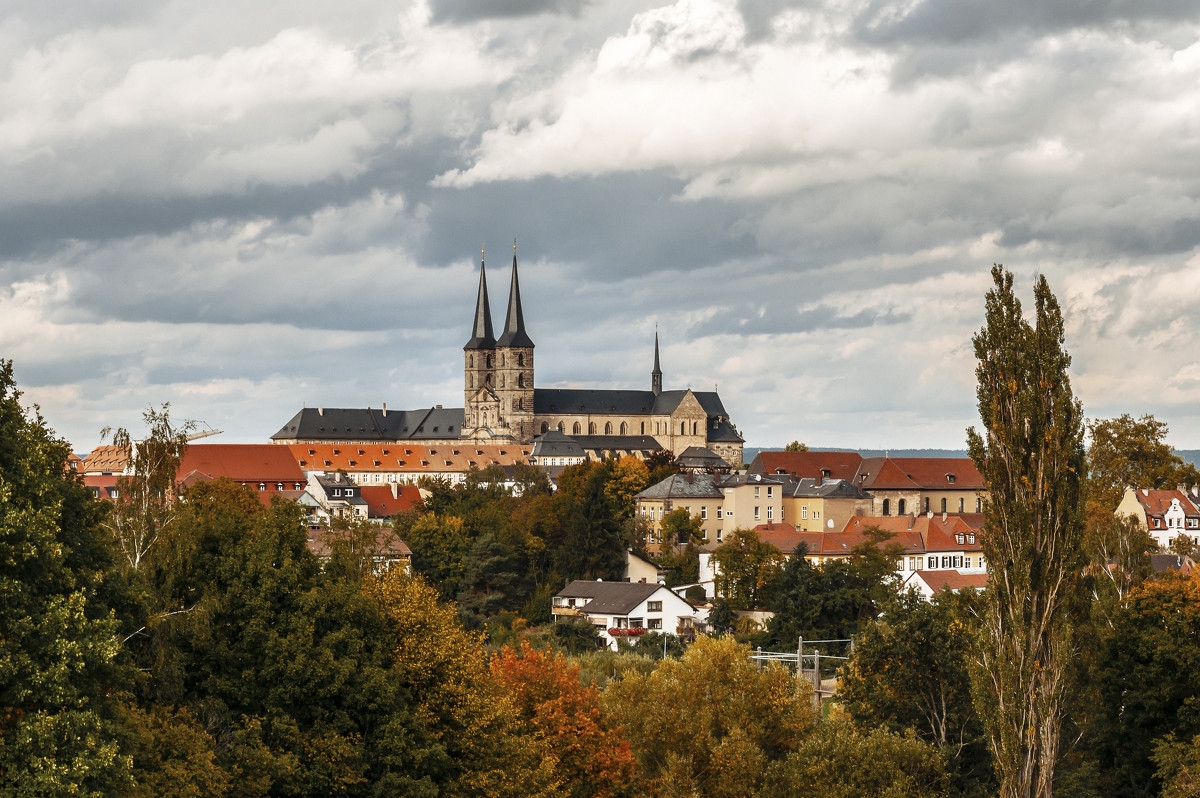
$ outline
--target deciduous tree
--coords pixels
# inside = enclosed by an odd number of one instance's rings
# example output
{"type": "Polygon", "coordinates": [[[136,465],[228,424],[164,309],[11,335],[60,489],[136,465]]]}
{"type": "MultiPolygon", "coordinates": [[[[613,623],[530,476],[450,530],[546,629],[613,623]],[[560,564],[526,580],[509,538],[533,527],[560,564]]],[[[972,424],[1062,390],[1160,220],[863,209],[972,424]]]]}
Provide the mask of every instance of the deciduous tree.
{"type": "Polygon", "coordinates": [[[0,361],[0,793],[11,795],[88,795],[117,794],[130,785],[128,760],[119,753],[114,734],[110,691],[119,678],[116,662],[120,647],[117,623],[110,609],[98,602],[106,575],[114,568],[113,552],[102,544],[101,512],[85,488],[65,470],[70,447],[51,432],[36,412],[30,415],[22,408],[9,361],[0,361]]]}
{"type": "Polygon", "coordinates": [[[735,798],[755,794],[761,784],[765,765],[796,749],[816,721],[808,692],[799,691],[794,676],[777,667],[761,669],[749,659],[750,649],[727,636],[722,638],[701,637],[678,659],[663,659],[650,675],[629,674],[605,688],[604,703],[609,713],[624,729],[639,764],[639,795],[699,795],[735,798]]]}
{"type": "Polygon", "coordinates": [[[725,597],[734,610],[750,610],[759,608],[759,602],[777,575],[785,560],[778,548],[760,540],[758,534],[752,530],[736,529],[727,537],[725,543],[716,549],[712,556],[716,567],[714,581],[717,593],[725,597]]]}
{"type": "Polygon", "coordinates": [[[1092,420],[1087,424],[1091,440],[1087,451],[1088,471],[1088,518],[1094,521],[1113,514],[1121,500],[1127,487],[1153,489],[1162,488],[1173,489],[1178,484],[1194,485],[1200,482],[1200,476],[1195,467],[1178,456],[1166,441],[1168,425],[1148,414],[1135,419],[1127,413],[1116,418],[1092,420]]]}
{"type": "Polygon", "coordinates": [[[599,689],[581,682],[578,666],[559,654],[533,649],[523,640],[517,648],[506,647],[491,660],[491,671],[502,687],[513,697],[519,714],[531,735],[543,741],[555,759],[555,778],[563,784],[562,793],[573,798],[615,798],[626,794],[636,765],[628,743],[618,731],[608,727],[602,712],[599,689]]]}
{"type": "Polygon", "coordinates": [[[969,452],[989,488],[982,548],[993,573],[986,596],[977,680],[980,704],[1000,775],[1002,798],[1046,797],[1051,796],[1062,721],[1064,694],[1071,674],[1072,644],[1068,614],[1082,566],[1082,496],[1086,478],[1082,408],[1071,392],[1062,313],[1043,275],[1034,283],[1035,311],[1032,323],[1023,316],[1011,274],[998,265],[991,270],[995,287],[986,294],[986,322],[974,339],[982,433],[968,429],[969,452]]]}
{"type": "Polygon", "coordinates": [[[128,458],[126,473],[117,479],[118,497],[108,524],[129,568],[138,571],[173,517],[177,472],[180,461],[187,448],[190,434],[198,425],[190,420],[177,425],[170,419],[169,404],[164,404],[158,409],[149,406],[142,416],[147,430],[143,438],[135,440],[126,428],[102,430],[102,439],[111,438],[114,445],[124,450],[128,458]]]}

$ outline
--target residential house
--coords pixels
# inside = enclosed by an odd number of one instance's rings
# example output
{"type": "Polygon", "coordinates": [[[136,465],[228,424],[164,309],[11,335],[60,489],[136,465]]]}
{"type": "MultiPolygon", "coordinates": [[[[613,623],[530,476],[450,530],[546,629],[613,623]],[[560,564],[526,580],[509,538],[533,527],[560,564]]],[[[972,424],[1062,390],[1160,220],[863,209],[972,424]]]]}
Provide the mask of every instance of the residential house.
{"type": "Polygon", "coordinates": [[[338,473],[328,476],[313,473],[309,475],[306,492],[316,503],[314,514],[317,520],[325,524],[335,518],[352,520],[357,519],[366,520],[369,515],[369,504],[361,497],[361,487],[338,473]]]}
{"type": "Polygon", "coordinates": [[[553,597],[552,612],[556,622],[582,617],[596,627],[605,647],[615,649],[617,639],[630,639],[649,631],[671,634],[683,634],[696,626],[696,611],[689,603],[665,586],[657,584],[575,580],[553,597]]]}
{"type": "Polygon", "coordinates": [[[367,506],[367,519],[390,519],[399,513],[411,511],[421,506],[427,492],[414,485],[394,483],[379,485],[359,485],[359,494],[367,506]]]}
{"type": "Polygon", "coordinates": [[[392,528],[386,527],[370,530],[372,538],[365,540],[354,540],[353,535],[362,533],[356,531],[332,529],[328,527],[316,526],[309,528],[306,544],[308,549],[324,566],[331,558],[334,547],[341,543],[352,546],[357,545],[368,545],[372,573],[379,574],[398,568],[404,573],[411,573],[411,550],[392,528]]]}
{"type": "Polygon", "coordinates": [[[1149,532],[1162,550],[1169,548],[1171,541],[1180,535],[1185,535],[1195,542],[1200,535],[1200,489],[1193,487],[1190,491],[1183,485],[1173,490],[1127,489],[1115,512],[1117,517],[1132,516],[1149,532]]]}
{"type": "Polygon", "coordinates": [[[874,497],[846,479],[820,477],[822,478],[798,478],[785,483],[780,518],[794,525],[797,530],[806,531],[839,530],[855,515],[871,515],[874,497]]]}
{"type": "Polygon", "coordinates": [[[925,570],[911,572],[906,578],[902,586],[903,589],[914,589],[928,602],[935,595],[944,590],[955,592],[966,590],[980,592],[986,588],[989,576],[986,572],[964,573],[954,570],[925,571],[925,570]]]}
{"type": "Polygon", "coordinates": [[[986,490],[983,479],[970,458],[949,458],[917,457],[895,458],[884,456],[863,459],[853,480],[855,485],[874,496],[871,516],[901,516],[911,513],[981,513],[986,490]]]}
{"type": "Polygon", "coordinates": [[[786,482],[783,478],[741,473],[726,475],[703,473],[675,474],[635,495],[636,514],[650,523],[654,536],[652,546],[674,544],[678,541],[664,541],[658,536],[663,518],[673,510],[685,508],[693,518],[700,519],[706,540],[701,549],[710,550],[720,545],[728,533],[738,528],[749,529],[762,522],[781,520],[783,513],[783,499],[786,482]]]}

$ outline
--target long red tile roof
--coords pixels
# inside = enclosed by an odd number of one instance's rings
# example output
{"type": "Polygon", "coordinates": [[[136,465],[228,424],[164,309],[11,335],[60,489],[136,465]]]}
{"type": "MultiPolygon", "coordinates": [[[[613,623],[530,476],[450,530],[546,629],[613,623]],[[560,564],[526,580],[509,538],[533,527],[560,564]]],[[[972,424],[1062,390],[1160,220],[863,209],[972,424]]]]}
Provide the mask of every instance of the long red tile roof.
{"type": "Polygon", "coordinates": [[[797,452],[763,451],[755,458],[757,462],[751,464],[751,473],[776,474],[787,474],[802,478],[820,479],[823,475],[833,479],[853,480],[863,458],[856,452],[797,452]],[[829,474],[822,474],[827,470],[829,474]]]}
{"type": "Polygon", "coordinates": [[[986,490],[983,479],[970,458],[905,457],[900,458],[875,457],[863,459],[853,483],[866,490],[912,489],[935,490],[986,490]]]}
{"type": "Polygon", "coordinates": [[[272,444],[192,444],[187,447],[177,472],[180,479],[184,479],[194,472],[200,475],[213,478],[226,477],[241,483],[260,482],[270,483],[283,482],[289,490],[295,483],[305,483],[306,477],[286,448],[272,444]]]}
{"type": "Polygon", "coordinates": [[[464,443],[425,446],[402,443],[398,444],[308,444],[294,443],[285,445],[273,444],[277,448],[289,452],[295,463],[306,471],[333,471],[341,469],[349,473],[380,472],[455,473],[466,472],[473,467],[484,469],[493,464],[503,466],[527,463],[532,450],[532,445],[483,445],[464,443]]]}

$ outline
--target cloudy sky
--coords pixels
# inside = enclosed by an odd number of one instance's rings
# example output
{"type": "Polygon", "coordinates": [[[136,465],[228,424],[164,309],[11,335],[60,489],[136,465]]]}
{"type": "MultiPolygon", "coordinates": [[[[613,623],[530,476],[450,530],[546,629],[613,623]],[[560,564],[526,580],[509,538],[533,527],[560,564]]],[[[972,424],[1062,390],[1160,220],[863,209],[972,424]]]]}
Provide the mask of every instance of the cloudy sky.
{"type": "Polygon", "coordinates": [[[667,387],[717,388],[751,447],[797,440],[828,447],[962,447],[965,427],[976,422],[971,334],[980,326],[991,263],[1013,269],[1028,305],[1034,274],[1045,273],[1066,310],[1075,386],[1090,417],[1151,412],[1170,425],[1177,448],[1200,448],[1200,11],[1192,0],[676,0],[307,0],[235,2],[8,0],[0,13],[0,358],[12,359],[21,390],[80,452],[92,449],[103,426],[137,426],[145,406],[170,401],[175,413],[226,430],[220,441],[266,441],[300,406],[462,406],[462,345],[468,340],[481,244],[486,242],[494,315],[501,324],[514,237],[518,240],[526,322],[537,345],[539,386],[647,387],[657,323],[667,387]]]}

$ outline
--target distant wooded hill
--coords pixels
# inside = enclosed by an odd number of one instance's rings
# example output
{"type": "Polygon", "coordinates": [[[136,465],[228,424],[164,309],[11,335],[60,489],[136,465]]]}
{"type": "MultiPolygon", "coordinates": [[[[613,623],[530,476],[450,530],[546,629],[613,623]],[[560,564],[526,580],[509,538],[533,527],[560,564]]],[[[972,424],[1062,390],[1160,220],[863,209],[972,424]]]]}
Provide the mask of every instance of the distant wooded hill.
{"type": "MultiPolygon", "coordinates": [[[[860,449],[829,447],[812,447],[811,451],[857,451],[863,458],[882,456],[886,453],[889,457],[934,457],[945,458],[968,457],[968,451],[963,449],[860,449]]],[[[1200,467],[1200,448],[1190,450],[1175,450],[1177,454],[1186,461],[1200,467]]],[[[744,461],[749,464],[760,451],[782,451],[785,447],[744,448],[744,461]]]]}

